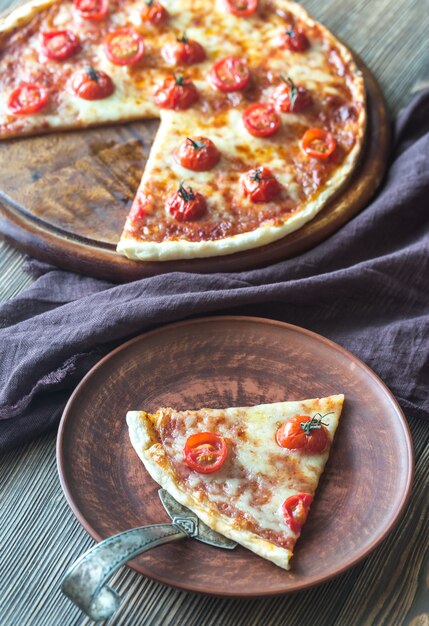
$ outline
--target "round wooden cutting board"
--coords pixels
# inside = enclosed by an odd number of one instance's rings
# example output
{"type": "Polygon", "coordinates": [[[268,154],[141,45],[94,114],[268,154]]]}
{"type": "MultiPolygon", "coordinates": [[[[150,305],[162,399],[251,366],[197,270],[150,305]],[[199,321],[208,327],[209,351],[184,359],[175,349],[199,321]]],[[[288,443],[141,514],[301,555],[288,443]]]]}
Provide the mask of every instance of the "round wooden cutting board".
{"type": "Polygon", "coordinates": [[[63,268],[98,277],[120,281],[128,281],[165,272],[180,271],[209,273],[248,270],[294,256],[312,247],[338,229],[365,207],[382,180],[386,165],[389,146],[389,122],[383,97],[375,79],[362,62],[356,59],[364,75],[368,97],[368,124],[366,145],[359,167],[347,185],[316,218],[297,231],[267,246],[221,257],[165,262],[133,262],[116,253],[115,248],[140,181],[158,124],[156,120],[0,142],[0,232],[4,238],[32,256],[63,268]]]}

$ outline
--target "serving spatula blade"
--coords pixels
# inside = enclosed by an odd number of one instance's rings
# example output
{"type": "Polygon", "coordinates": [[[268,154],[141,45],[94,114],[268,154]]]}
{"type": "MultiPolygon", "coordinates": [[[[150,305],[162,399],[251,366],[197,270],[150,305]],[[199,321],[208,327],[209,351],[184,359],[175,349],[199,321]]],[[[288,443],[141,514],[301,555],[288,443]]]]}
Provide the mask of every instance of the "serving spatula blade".
{"type": "Polygon", "coordinates": [[[217,547],[225,549],[234,549],[237,545],[235,542],[220,534],[213,530],[203,522],[188,508],[178,502],[164,489],[159,489],[158,493],[161,501],[166,511],[172,520],[174,524],[180,526],[190,536],[204,543],[217,547]]]}

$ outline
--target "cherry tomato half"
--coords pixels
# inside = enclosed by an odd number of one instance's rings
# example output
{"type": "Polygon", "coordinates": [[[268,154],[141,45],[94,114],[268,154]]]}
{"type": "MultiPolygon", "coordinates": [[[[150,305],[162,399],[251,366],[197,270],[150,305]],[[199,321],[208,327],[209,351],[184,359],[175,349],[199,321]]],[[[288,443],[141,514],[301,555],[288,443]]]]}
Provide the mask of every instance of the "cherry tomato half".
{"type": "Polygon", "coordinates": [[[143,37],[137,31],[130,27],[121,28],[107,34],[104,41],[104,50],[107,57],[113,64],[124,66],[136,64],[143,56],[145,47],[143,37]]]}
{"type": "Polygon", "coordinates": [[[276,434],[276,441],[280,447],[292,450],[302,450],[311,453],[321,453],[325,451],[330,443],[330,438],[328,429],[326,428],[327,424],[322,421],[325,416],[313,417],[302,415],[297,415],[288,420],[279,427],[276,434]]]}
{"type": "Polygon", "coordinates": [[[82,18],[94,21],[102,21],[107,14],[108,10],[108,0],[74,0],[74,5],[77,11],[82,18]]]}
{"type": "Polygon", "coordinates": [[[281,187],[277,180],[272,173],[271,170],[265,167],[261,167],[250,170],[241,176],[241,182],[244,194],[250,197],[250,200],[255,203],[269,202],[275,199],[278,195],[281,189],[281,187]]]}
{"type": "Polygon", "coordinates": [[[250,81],[250,72],[245,61],[239,58],[230,56],[216,62],[211,69],[209,77],[212,85],[221,91],[226,93],[243,90],[247,87],[250,81]]]}
{"type": "Polygon", "coordinates": [[[199,136],[194,138],[187,138],[174,150],[173,155],[176,161],[183,167],[190,170],[199,172],[211,170],[220,160],[221,154],[213,142],[208,138],[199,136]]]}
{"type": "Polygon", "coordinates": [[[66,30],[60,30],[56,31],[46,31],[42,33],[42,49],[45,55],[51,60],[62,61],[67,59],[75,54],[79,50],[80,44],[79,39],[73,32],[66,30]]]}
{"type": "Polygon", "coordinates": [[[192,435],[187,439],[184,449],[184,457],[185,461],[190,468],[200,473],[208,474],[219,470],[223,465],[227,456],[227,447],[224,438],[214,433],[208,432],[201,432],[192,435]]]}
{"type": "Polygon", "coordinates": [[[247,17],[251,15],[256,12],[258,5],[258,0],[224,0],[227,11],[234,15],[241,17],[247,17]]]}
{"type": "Polygon", "coordinates": [[[150,211],[152,204],[151,198],[144,193],[140,191],[135,197],[133,201],[131,209],[129,215],[127,219],[127,227],[129,222],[133,226],[138,224],[140,220],[144,218],[148,211],[150,211]]]}
{"type": "Polygon", "coordinates": [[[179,188],[179,189],[166,200],[166,208],[173,217],[180,222],[197,220],[205,213],[207,208],[205,198],[201,193],[193,191],[192,187],[185,187],[181,182],[179,188]]]}
{"type": "Polygon", "coordinates": [[[278,131],[281,121],[280,117],[271,105],[260,103],[255,103],[245,109],[242,116],[244,125],[250,134],[257,137],[267,137],[272,135],[278,131]]]}
{"type": "Polygon", "coordinates": [[[181,76],[170,76],[165,79],[161,86],[160,86],[155,90],[154,95],[155,103],[161,108],[177,110],[183,110],[187,109],[198,100],[199,95],[196,87],[192,81],[181,76]]]}
{"type": "Polygon", "coordinates": [[[331,156],[335,150],[336,146],[336,142],[332,134],[322,129],[313,128],[306,131],[301,141],[301,149],[309,156],[320,160],[324,160],[331,156]]]}
{"type": "Polygon", "coordinates": [[[274,107],[279,111],[285,113],[291,112],[296,113],[300,113],[312,104],[312,99],[311,95],[307,89],[301,86],[296,86],[290,78],[285,79],[281,79],[285,81],[276,88],[273,94],[274,107]]]}
{"type": "Polygon", "coordinates": [[[308,38],[305,34],[300,28],[295,26],[296,25],[290,24],[286,29],[280,40],[280,46],[285,49],[289,50],[293,52],[303,52],[307,50],[310,46],[310,42],[308,38]]]}
{"type": "Polygon", "coordinates": [[[37,112],[44,108],[48,104],[49,95],[47,90],[34,83],[21,83],[10,95],[8,101],[8,108],[11,113],[17,115],[26,115],[37,112]]]}
{"type": "Polygon", "coordinates": [[[294,533],[299,533],[308,516],[309,509],[314,497],[307,493],[300,493],[290,497],[283,503],[282,508],[285,519],[286,522],[294,533]]]}
{"type": "Polygon", "coordinates": [[[109,75],[102,71],[96,71],[93,67],[89,66],[83,70],[76,73],[73,78],[71,83],[73,91],[81,98],[88,100],[94,100],[103,99],[109,96],[114,92],[115,88],[114,84],[109,75]]]}
{"type": "Polygon", "coordinates": [[[206,58],[206,54],[204,48],[196,41],[187,38],[185,34],[175,41],[169,42],[163,46],[161,53],[165,60],[170,66],[185,65],[191,65],[199,63],[206,58]]]}
{"type": "Polygon", "coordinates": [[[159,25],[168,20],[169,14],[167,10],[161,3],[156,0],[145,0],[145,6],[142,12],[142,17],[143,21],[148,22],[154,25],[159,25]]]}

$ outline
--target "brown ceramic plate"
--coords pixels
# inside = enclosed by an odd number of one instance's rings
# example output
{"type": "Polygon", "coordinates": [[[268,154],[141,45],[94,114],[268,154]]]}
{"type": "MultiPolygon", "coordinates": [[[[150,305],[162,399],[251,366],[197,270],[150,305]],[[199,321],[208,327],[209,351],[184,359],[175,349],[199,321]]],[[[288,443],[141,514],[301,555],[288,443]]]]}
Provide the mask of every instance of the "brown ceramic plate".
{"type": "Polygon", "coordinates": [[[60,478],[67,499],[78,520],[95,539],[99,540],[133,527],[170,521],[157,496],[158,486],[148,475],[129,442],[125,416],[128,409],[156,410],[160,405],[180,408],[220,407],[302,399],[344,392],[346,401],[338,432],[307,523],[297,545],[290,572],[285,571],[241,547],[231,552],[210,547],[192,539],[159,547],[132,561],[129,565],[149,578],[186,590],[229,596],[273,595],[302,589],[322,582],[344,571],[369,554],[390,532],[404,509],[411,487],[413,471],[413,455],[410,434],[404,417],[395,399],[379,378],[356,357],[330,341],[305,329],[270,320],[246,317],[215,317],[188,321],[164,327],[131,340],[101,360],[80,383],[66,407],[59,430],[57,452],[60,478]]]}

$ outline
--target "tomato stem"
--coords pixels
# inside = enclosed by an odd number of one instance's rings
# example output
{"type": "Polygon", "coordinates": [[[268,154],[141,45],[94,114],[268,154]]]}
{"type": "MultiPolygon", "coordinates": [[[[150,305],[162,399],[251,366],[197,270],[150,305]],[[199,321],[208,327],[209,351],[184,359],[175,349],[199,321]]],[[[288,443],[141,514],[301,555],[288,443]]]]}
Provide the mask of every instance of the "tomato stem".
{"type": "Polygon", "coordinates": [[[290,110],[293,111],[296,100],[299,94],[299,93],[298,89],[293,81],[290,77],[286,77],[286,78],[282,75],[280,75],[281,80],[289,86],[289,88],[290,110]]]}
{"type": "Polygon", "coordinates": [[[251,172],[250,175],[251,180],[255,182],[260,182],[264,180],[271,180],[271,177],[264,177],[262,174],[262,170],[259,168],[257,168],[251,172]]]}
{"type": "Polygon", "coordinates": [[[179,86],[183,86],[185,84],[184,81],[185,80],[183,76],[181,75],[174,75],[175,83],[175,84],[179,86]]]}
{"type": "Polygon", "coordinates": [[[86,69],[86,71],[90,79],[98,83],[99,79],[99,74],[92,66],[88,66],[86,69]]]}
{"type": "Polygon", "coordinates": [[[184,181],[181,181],[179,185],[178,193],[181,198],[182,198],[184,202],[188,202],[194,199],[195,199],[195,195],[193,191],[192,187],[188,187],[188,190],[184,185],[184,181]]]}
{"type": "Polygon", "coordinates": [[[256,182],[261,182],[262,178],[262,174],[261,169],[257,168],[258,169],[253,170],[250,176],[251,179],[256,182]]]}
{"type": "Polygon", "coordinates": [[[203,142],[199,142],[191,138],[187,137],[187,141],[189,141],[192,145],[195,150],[198,151],[201,149],[206,147],[206,144],[203,142]]]}
{"type": "Polygon", "coordinates": [[[317,413],[312,417],[310,421],[305,422],[301,422],[300,425],[306,435],[310,435],[311,430],[323,428],[321,427],[330,425],[322,421],[326,417],[334,412],[330,412],[322,416],[320,413],[317,413]],[[315,416],[321,416],[318,418],[315,416]]]}
{"type": "Polygon", "coordinates": [[[186,43],[184,44],[188,43],[188,38],[186,36],[186,32],[184,31],[181,36],[176,38],[177,41],[179,42],[186,43]]]}
{"type": "Polygon", "coordinates": [[[295,28],[295,24],[293,23],[291,23],[287,29],[286,27],[286,33],[289,37],[294,38],[296,35],[295,28]]]}

